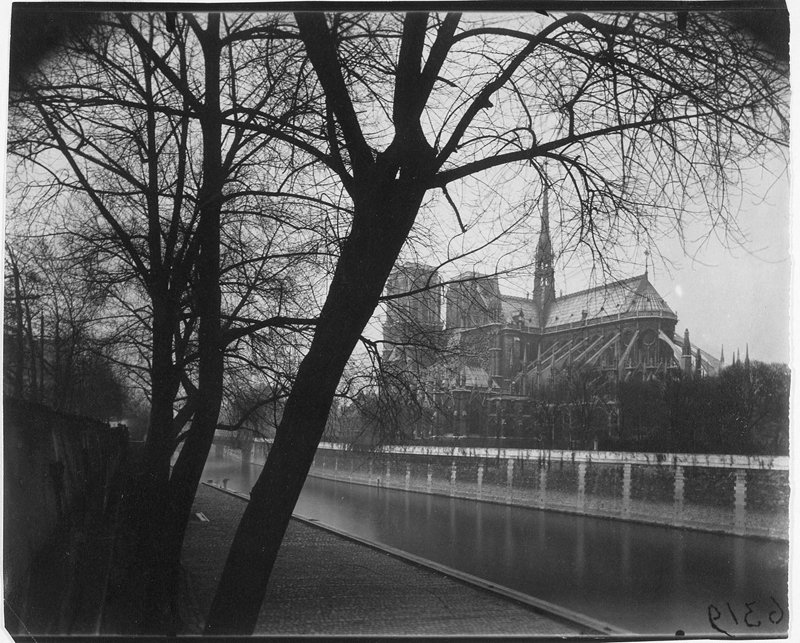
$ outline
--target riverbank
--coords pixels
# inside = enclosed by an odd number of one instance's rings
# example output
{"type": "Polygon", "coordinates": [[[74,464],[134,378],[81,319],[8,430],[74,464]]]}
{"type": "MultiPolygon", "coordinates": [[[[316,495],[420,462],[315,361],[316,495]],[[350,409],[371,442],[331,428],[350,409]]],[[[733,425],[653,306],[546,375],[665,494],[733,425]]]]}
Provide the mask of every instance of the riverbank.
{"type": "MultiPolygon", "coordinates": [[[[621,461],[604,461],[601,454],[589,453],[594,460],[576,457],[581,454],[562,452],[544,453],[538,458],[515,456],[481,457],[470,455],[419,453],[401,447],[370,452],[328,447],[318,449],[310,475],[372,486],[582,515],[741,536],[788,540],[789,514],[788,508],[789,490],[788,471],[770,469],[768,462],[741,462],[734,456],[684,457],[678,465],[668,458],[639,462],[635,454],[624,454],[621,461]]],[[[253,453],[252,464],[263,464],[261,454],[253,453]]],[[[236,450],[228,450],[232,457],[241,457],[236,450]]]]}
{"type": "MultiPolygon", "coordinates": [[[[319,447],[309,475],[319,478],[383,488],[653,525],[675,527],[713,533],[789,541],[789,475],[782,459],[777,470],[769,459],[748,459],[735,456],[682,456],[681,464],[672,464],[672,460],[651,458],[649,463],[638,457],[647,454],[623,454],[623,458],[639,463],[603,461],[602,454],[587,452],[596,459],[576,458],[573,452],[556,452],[556,460],[549,452],[547,458],[513,457],[480,457],[474,454],[421,454],[402,447],[362,452],[327,445],[319,447]]],[[[218,445],[216,455],[242,460],[242,451],[218,445]]],[[[266,449],[248,453],[250,464],[264,466],[266,449]]]]}
{"type": "MultiPolygon", "coordinates": [[[[390,636],[395,635],[432,636],[517,636],[555,638],[576,638],[597,635],[598,631],[589,626],[590,619],[580,622],[548,614],[537,608],[388,553],[306,522],[292,520],[276,563],[255,633],[262,635],[390,636]]],[[[189,524],[183,551],[183,565],[186,573],[181,612],[184,623],[182,635],[200,634],[238,522],[245,505],[242,498],[202,483],[198,491],[193,510],[208,520],[194,520],[189,524]]]]}

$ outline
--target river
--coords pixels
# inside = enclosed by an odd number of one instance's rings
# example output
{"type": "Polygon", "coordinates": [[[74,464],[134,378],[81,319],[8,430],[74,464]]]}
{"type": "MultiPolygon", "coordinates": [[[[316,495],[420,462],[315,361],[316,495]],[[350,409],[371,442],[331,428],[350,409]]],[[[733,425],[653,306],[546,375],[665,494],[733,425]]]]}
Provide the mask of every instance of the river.
{"type": "MultiPolygon", "coordinates": [[[[587,615],[643,636],[719,636],[723,631],[737,636],[785,635],[788,628],[788,544],[783,542],[716,534],[459,499],[371,487],[309,477],[294,513],[379,544],[387,545],[587,615]]],[[[227,485],[228,489],[248,494],[262,467],[210,455],[202,480],[227,485]]]]}

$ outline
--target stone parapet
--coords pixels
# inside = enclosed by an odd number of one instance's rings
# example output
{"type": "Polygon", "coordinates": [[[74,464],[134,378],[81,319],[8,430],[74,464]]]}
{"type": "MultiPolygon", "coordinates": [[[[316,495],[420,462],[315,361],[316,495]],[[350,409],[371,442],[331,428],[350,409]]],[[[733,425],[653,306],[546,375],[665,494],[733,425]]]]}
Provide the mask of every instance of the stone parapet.
{"type": "Polygon", "coordinates": [[[489,457],[447,454],[384,449],[370,452],[319,447],[311,472],[314,476],[388,488],[602,517],[734,534],[782,539],[788,539],[788,473],[778,461],[776,468],[732,468],[720,465],[688,464],[668,466],[656,460],[632,458],[628,461],[573,459],[572,452],[538,452],[539,458],[511,458],[496,451],[489,457]],[[759,493],[751,501],[748,497],[751,480],[759,493]],[[556,455],[570,454],[570,458],[556,459],[556,455]]]}
{"type": "MultiPolygon", "coordinates": [[[[756,456],[709,454],[599,451],[526,449],[485,447],[445,447],[401,445],[379,447],[371,451],[375,453],[416,456],[457,457],[524,460],[535,461],[539,460],[583,462],[601,464],[631,464],[672,467],[676,466],[757,470],[788,471],[790,467],[790,460],[788,456],[756,456]]],[[[319,449],[345,451],[352,450],[349,444],[323,443],[319,444],[319,449]]]]}

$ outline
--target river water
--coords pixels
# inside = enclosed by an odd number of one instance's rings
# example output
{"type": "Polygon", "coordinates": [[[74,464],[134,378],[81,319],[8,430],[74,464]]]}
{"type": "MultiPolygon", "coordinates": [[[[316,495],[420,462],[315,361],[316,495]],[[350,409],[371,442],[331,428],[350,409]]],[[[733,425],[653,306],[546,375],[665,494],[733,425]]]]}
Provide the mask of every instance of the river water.
{"type": "MultiPolygon", "coordinates": [[[[370,487],[309,477],[294,513],[382,545],[387,545],[590,616],[637,634],[648,636],[720,636],[723,631],[735,636],[785,635],[788,629],[788,543],[656,526],[370,487]]],[[[262,467],[210,455],[202,480],[226,485],[228,489],[248,494],[262,467]]]]}

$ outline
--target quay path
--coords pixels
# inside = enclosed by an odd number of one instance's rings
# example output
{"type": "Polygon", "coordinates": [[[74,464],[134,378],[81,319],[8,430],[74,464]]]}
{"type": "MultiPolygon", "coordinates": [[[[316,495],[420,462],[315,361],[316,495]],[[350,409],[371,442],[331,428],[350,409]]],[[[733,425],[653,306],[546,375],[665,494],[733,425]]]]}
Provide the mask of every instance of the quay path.
{"type": "MultiPolygon", "coordinates": [[[[472,582],[446,574],[437,569],[302,520],[294,519],[289,528],[275,566],[255,633],[261,635],[389,636],[394,635],[437,636],[523,636],[527,638],[576,638],[623,635],[623,631],[575,613],[554,607],[552,611],[542,608],[542,602],[492,591],[489,584],[476,580],[472,582]]],[[[245,504],[243,495],[232,494],[210,485],[200,484],[193,510],[208,520],[197,519],[190,523],[184,546],[183,565],[186,572],[186,583],[182,605],[183,635],[200,634],[232,539],[245,504]]]]}

